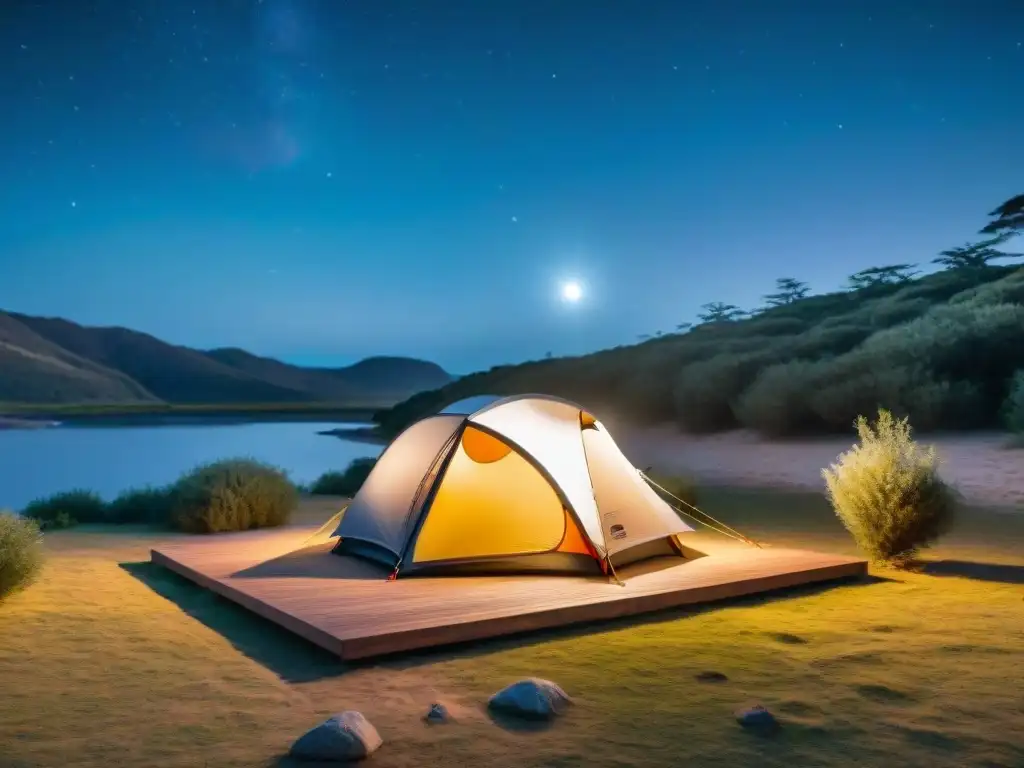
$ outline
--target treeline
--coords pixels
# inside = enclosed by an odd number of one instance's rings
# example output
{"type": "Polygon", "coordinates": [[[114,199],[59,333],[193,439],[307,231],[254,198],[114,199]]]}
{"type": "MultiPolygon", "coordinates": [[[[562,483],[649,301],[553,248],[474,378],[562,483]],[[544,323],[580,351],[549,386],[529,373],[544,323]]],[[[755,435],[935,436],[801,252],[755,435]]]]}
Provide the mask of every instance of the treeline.
{"type": "Polygon", "coordinates": [[[647,423],[675,422],[686,431],[705,432],[747,427],[772,437],[847,431],[858,415],[884,408],[899,416],[909,416],[919,430],[995,428],[1007,422],[1014,400],[1013,380],[1024,370],[1024,268],[996,263],[1021,256],[1000,248],[1024,227],[1024,194],[997,207],[982,232],[987,238],[941,252],[933,261],[943,269],[921,277],[912,263],[871,267],[850,275],[848,290],[813,296],[806,284],[794,278],[781,278],[762,306],[750,312],[718,301],[704,306],[698,321],[640,344],[573,358],[560,358],[497,368],[463,378],[444,388],[420,394],[375,416],[383,434],[391,434],[454,400],[480,393],[507,394],[536,391],[564,396],[620,418],[647,423]]]}

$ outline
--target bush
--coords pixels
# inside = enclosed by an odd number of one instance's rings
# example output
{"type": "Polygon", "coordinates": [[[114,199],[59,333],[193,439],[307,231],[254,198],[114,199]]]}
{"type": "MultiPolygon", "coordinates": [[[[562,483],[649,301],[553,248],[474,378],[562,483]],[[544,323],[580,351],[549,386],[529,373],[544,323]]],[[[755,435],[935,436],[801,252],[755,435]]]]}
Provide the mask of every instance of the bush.
{"type": "Polygon", "coordinates": [[[768,437],[780,437],[791,436],[811,431],[820,426],[820,419],[814,412],[810,404],[815,378],[822,366],[818,363],[801,360],[797,360],[765,368],[749,388],[741,395],[735,406],[736,415],[741,424],[768,437]]]}
{"type": "Polygon", "coordinates": [[[41,529],[36,521],[7,511],[0,511],[0,600],[29,586],[40,574],[44,560],[41,529]]]}
{"type": "Polygon", "coordinates": [[[749,333],[764,337],[797,335],[807,330],[807,323],[799,317],[781,317],[768,315],[754,318],[749,324],[749,333]]]}
{"type": "Polygon", "coordinates": [[[676,379],[673,393],[677,420],[684,429],[695,432],[707,432],[733,428],[738,425],[732,406],[744,389],[762,369],[774,362],[768,355],[750,354],[741,356],[723,355],[684,367],[676,379]]]}
{"type": "Polygon", "coordinates": [[[925,547],[945,533],[953,522],[956,505],[956,493],[939,477],[934,449],[922,450],[912,439],[908,419],[897,420],[888,411],[881,409],[876,424],[871,424],[862,416],[857,419],[856,426],[860,441],[823,472],[829,498],[838,516],[863,552],[875,561],[905,564],[914,558],[920,548],[925,547]]]}
{"type": "Polygon", "coordinates": [[[140,524],[167,525],[171,523],[175,503],[174,486],[156,487],[149,486],[141,488],[130,489],[119,495],[107,508],[107,521],[117,524],[140,524]]]}
{"type": "Polygon", "coordinates": [[[876,333],[851,352],[831,360],[816,383],[812,406],[826,427],[834,430],[848,423],[860,413],[873,412],[880,407],[911,417],[921,429],[980,427],[992,427],[997,423],[999,404],[1005,396],[1006,382],[1016,368],[1024,366],[1024,344],[1020,344],[1024,320],[1024,306],[1011,304],[980,306],[968,303],[951,306],[942,306],[911,322],[876,333]]]}
{"type": "Polygon", "coordinates": [[[107,521],[107,505],[100,496],[93,492],[81,489],[76,489],[33,500],[22,511],[22,515],[36,521],[41,529],[46,530],[69,527],[81,523],[99,523],[107,521]]]}
{"type": "Polygon", "coordinates": [[[354,496],[361,487],[377,462],[377,458],[367,457],[353,460],[344,471],[331,471],[323,474],[310,486],[309,493],[315,495],[354,496]]]}
{"type": "Polygon", "coordinates": [[[297,489],[282,470],[248,459],[235,459],[215,462],[199,466],[179,479],[172,488],[173,500],[172,523],[182,531],[195,533],[209,533],[246,530],[284,525],[288,522],[298,499],[297,489]]]}
{"type": "Polygon", "coordinates": [[[933,305],[926,297],[900,300],[898,296],[878,300],[872,304],[868,310],[870,319],[873,326],[883,329],[915,319],[930,310],[933,305]]]}
{"type": "Polygon", "coordinates": [[[1017,268],[1016,270],[998,280],[974,287],[957,294],[950,299],[950,304],[971,303],[980,305],[996,303],[1011,303],[1024,304],[1024,268],[1017,268]]]}
{"type": "Polygon", "coordinates": [[[793,340],[791,346],[791,353],[795,358],[817,359],[834,356],[848,352],[861,343],[874,332],[871,326],[852,324],[843,318],[843,322],[823,324],[800,336],[793,340]]]}
{"type": "Polygon", "coordinates": [[[1003,407],[1003,414],[1007,428],[1013,432],[1024,436],[1024,368],[1015,374],[1012,380],[1008,396],[1003,407]]]}

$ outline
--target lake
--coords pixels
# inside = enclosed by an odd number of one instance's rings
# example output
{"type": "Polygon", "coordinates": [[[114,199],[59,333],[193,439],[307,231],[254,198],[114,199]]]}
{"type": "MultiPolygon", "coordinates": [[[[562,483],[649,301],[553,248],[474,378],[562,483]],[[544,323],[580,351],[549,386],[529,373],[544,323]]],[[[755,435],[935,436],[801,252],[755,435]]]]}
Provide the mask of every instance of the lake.
{"type": "Polygon", "coordinates": [[[201,424],[152,426],[84,427],[72,426],[30,430],[0,430],[0,509],[21,509],[34,498],[76,488],[92,490],[108,499],[131,487],[166,484],[201,462],[233,457],[250,457],[286,469],[296,483],[310,483],[325,471],[343,469],[355,458],[378,455],[381,446],[316,434],[322,430],[368,425],[360,424],[270,422],[266,423],[201,424]]]}

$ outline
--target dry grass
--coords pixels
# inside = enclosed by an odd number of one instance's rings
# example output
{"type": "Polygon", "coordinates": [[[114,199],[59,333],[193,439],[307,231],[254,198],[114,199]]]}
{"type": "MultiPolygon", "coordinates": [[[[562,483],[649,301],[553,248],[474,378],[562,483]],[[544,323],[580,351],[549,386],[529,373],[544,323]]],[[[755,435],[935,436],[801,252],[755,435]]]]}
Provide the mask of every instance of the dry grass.
{"type": "MultiPolygon", "coordinates": [[[[157,536],[144,530],[78,529],[47,536],[51,559],[44,579],[0,608],[0,723],[6,763],[15,766],[264,766],[281,764],[278,757],[303,730],[337,709],[359,708],[377,725],[386,743],[372,761],[379,766],[507,765],[512,766],[835,766],[851,764],[917,766],[1024,765],[1021,649],[1024,645],[1024,516],[975,511],[931,556],[943,559],[928,573],[878,573],[885,579],[633,621],[392,660],[353,668],[144,561],[157,536]],[[524,675],[549,676],[578,698],[578,706],[549,730],[511,731],[489,720],[480,706],[495,689],[524,675]],[[731,717],[735,707],[760,700],[781,718],[784,728],[772,738],[742,732],[731,717]],[[447,703],[461,722],[430,727],[419,720],[435,698],[447,703]],[[728,681],[705,684],[694,679],[703,670],[724,673],[728,681]]],[[[752,534],[783,544],[849,550],[849,541],[821,496],[712,489],[702,494],[704,508],[752,534]]],[[[310,522],[330,516],[332,501],[308,502],[301,516],[310,522]]]]}

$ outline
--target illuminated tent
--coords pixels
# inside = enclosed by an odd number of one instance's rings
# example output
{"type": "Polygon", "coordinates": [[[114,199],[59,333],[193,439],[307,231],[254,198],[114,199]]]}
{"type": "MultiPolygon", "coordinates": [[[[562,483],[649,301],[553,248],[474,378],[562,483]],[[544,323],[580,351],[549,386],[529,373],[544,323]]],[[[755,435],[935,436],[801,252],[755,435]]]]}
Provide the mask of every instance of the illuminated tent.
{"type": "Polygon", "coordinates": [[[676,535],[693,530],[654,491],[616,445],[601,423],[577,405],[550,396],[470,397],[410,426],[385,449],[366,481],[345,512],[334,534],[340,539],[332,551],[373,559],[392,569],[394,575],[544,571],[608,572],[618,566],[660,555],[687,556],[676,535]]]}

